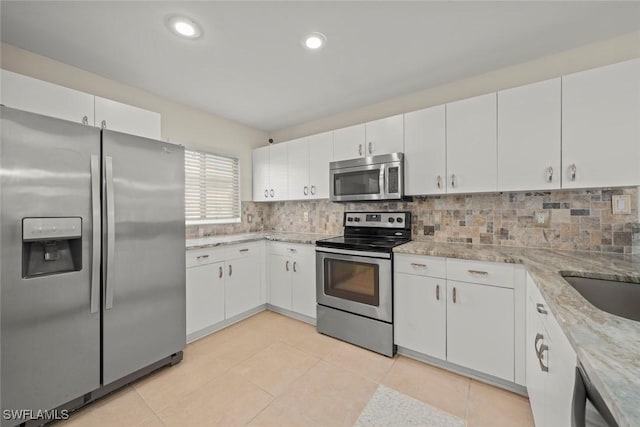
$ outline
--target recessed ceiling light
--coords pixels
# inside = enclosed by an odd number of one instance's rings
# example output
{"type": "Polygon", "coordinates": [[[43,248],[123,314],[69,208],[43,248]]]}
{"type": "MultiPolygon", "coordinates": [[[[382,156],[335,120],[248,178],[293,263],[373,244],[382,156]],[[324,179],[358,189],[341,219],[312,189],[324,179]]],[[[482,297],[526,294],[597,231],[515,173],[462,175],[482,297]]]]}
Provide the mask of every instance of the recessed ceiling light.
{"type": "Polygon", "coordinates": [[[170,30],[177,35],[184,38],[190,39],[194,39],[198,38],[202,35],[202,31],[199,25],[192,20],[182,16],[174,15],[167,18],[167,24],[170,30]]]}
{"type": "Polygon", "coordinates": [[[305,37],[303,41],[303,46],[311,50],[316,50],[322,47],[326,42],[326,37],[324,34],[317,32],[312,32],[305,37]]]}

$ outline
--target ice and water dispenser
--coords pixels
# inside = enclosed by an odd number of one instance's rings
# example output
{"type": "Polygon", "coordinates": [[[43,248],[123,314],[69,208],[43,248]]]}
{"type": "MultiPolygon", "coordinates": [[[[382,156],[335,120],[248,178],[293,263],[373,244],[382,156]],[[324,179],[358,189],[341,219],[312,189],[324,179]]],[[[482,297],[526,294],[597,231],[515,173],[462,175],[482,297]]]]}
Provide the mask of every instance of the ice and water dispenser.
{"type": "Polygon", "coordinates": [[[57,217],[55,218],[23,218],[22,225],[23,230],[22,237],[22,272],[23,278],[29,278],[82,270],[82,217],[57,217]]]}

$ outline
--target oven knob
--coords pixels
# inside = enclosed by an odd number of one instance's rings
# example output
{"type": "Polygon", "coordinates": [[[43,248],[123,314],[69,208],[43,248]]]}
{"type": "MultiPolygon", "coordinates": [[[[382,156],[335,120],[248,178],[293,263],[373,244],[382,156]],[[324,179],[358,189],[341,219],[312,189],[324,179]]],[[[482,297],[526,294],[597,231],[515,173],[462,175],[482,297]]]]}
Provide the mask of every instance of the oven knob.
{"type": "Polygon", "coordinates": [[[396,222],[401,223],[403,222],[403,218],[402,217],[398,217],[396,220],[396,222]]]}
{"type": "Polygon", "coordinates": [[[353,222],[353,217],[348,217],[347,220],[349,222],[353,222]]]}
{"type": "Polygon", "coordinates": [[[390,217],[389,219],[388,217],[388,222],[391,223],[393,223],[395,221],[394,218],[390,217]]]}
{"type": "Polygon", "coordinates": [[[359,217],[355,217],[354,220],[356,222],[360,222],[360,218],[359,217]]]}

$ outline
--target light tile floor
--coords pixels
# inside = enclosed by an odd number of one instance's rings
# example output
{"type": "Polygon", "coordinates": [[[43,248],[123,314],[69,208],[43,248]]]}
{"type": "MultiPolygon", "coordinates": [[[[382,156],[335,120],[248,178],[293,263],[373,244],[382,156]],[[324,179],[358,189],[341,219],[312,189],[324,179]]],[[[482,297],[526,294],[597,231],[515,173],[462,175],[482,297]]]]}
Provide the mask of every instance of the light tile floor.
{"type": "Polygon", "coordinates": [[[181,364],[163,369],[85,408],[60,425],[71,427],[129,426],[134,427],[179,426],[233,426],[237,425],[282,427],[289,426],[353,426],[378,388],[394,390],[461,419],[469,427],[525,427],[534,426],[528,400],[518,395],[400,356],[391,359],[317,333],[314,327],[269,311],[265,311],[187,346],[181,364]]]}

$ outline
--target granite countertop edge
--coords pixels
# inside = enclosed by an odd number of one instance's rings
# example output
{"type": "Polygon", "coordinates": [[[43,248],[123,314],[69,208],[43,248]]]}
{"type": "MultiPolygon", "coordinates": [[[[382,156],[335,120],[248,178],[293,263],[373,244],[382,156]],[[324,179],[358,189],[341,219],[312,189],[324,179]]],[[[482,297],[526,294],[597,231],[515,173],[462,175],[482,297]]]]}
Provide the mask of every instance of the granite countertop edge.
{"type": "Polygon", "coordinates": [[[330,234],[312,233],[284,232],[264,232],[246,233],[207,237],[191,239],[186,239],[186,251],[192,250],[213,248],[223,246],[263,240],[291,243],[304,244],[314,244],[318,240],[335,236],[330,234]]]}
{"type": "Polygon", "coordinates": [[[640,284],[640,255],[623,255],[544,249],[534,249],[503,247],[484,245],[454,244],[413,241],[395,248],[394,253],[520,264],[524,265],[539,289],[554,317],[571,344],[587,375],[599,391],[620,427],[640,425],[640,408],[637,404],[640,398],[640,323],[607,313],[593,306],[576,291],[561,275],[568,275],[626,281],[640,284]]]}

